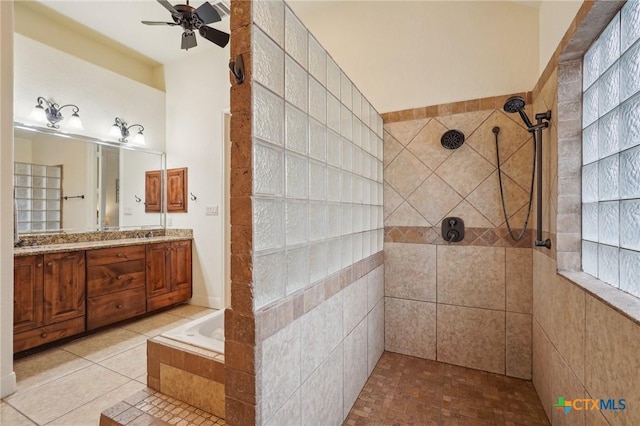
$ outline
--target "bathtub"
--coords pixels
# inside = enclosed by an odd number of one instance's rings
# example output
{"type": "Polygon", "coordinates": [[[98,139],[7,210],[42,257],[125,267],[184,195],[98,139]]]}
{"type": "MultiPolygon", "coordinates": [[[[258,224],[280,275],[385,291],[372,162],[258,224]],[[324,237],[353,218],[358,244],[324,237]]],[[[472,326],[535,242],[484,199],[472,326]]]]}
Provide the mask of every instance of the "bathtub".
{"type": "Polygon", "coordinates": [[[224,310],[220,310],[168,331],[162,334],[161,336],[174,340],[209,350],[224,354],[224,310]]]}

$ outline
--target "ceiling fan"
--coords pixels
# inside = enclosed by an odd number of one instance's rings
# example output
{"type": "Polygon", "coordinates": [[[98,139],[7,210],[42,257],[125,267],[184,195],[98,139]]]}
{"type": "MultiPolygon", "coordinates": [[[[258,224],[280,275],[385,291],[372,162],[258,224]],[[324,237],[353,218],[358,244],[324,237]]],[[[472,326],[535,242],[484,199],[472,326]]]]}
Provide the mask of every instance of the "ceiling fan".
{"type": "Polygon", "coordinates": [[[221,21],[220,13],[207,1],[197,8],[190,6],[188,0],[186,5],[182,4],[172,5],[166,0],[156,0],[171,13],[172,22],[144,21],[140,21],[146,25],[158,25],[181,26],[184,30],[182,36],[181,49],[187,50],[197,46],[197,42],[194,30],[197,30],[201,36],[221,47],[225,47],[229,41],[229,34],[206,25],[212,23],[221,21]]]}

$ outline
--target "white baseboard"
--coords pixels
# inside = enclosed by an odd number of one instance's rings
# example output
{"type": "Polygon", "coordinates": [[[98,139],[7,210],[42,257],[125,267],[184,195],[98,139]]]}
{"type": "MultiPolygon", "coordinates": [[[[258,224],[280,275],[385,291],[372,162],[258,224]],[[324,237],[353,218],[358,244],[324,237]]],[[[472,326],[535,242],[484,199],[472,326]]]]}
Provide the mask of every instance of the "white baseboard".
{"type": "Polygon", "coordinates": [[[15,392],[16,390],[16,376],[14,371],[8,375],[4,376],[0,379],[0,397],[3,398],[15,392]]]}
{"type": "Polygon", "coordinates": [[[216,309],[224,309],[221,298],[195,295],[190,299],[189,304],[216,309]]]}

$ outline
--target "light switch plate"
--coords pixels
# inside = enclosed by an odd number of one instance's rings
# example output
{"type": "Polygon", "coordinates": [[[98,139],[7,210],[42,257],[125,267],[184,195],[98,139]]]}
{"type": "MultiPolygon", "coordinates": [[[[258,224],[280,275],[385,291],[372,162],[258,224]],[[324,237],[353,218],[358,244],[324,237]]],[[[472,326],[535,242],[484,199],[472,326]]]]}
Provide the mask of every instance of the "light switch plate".
{"type": "Polygon", "coordinates": [[[209,205],[210,206],[206,206],[205,214],[208,215],[218,216],[218,207],[217,205],[213,206],[209,205]]]}

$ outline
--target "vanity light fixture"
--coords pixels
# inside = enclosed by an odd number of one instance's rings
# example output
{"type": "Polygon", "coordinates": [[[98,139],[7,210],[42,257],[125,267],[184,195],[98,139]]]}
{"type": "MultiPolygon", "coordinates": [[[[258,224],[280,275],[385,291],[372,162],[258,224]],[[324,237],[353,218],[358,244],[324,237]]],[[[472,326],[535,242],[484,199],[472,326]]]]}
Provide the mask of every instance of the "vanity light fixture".
{"type": "Polygon", "coordinates": [[[29,118],[35,121],[42,123],[46,122],[47,127],[57,129],[60,127],[58,123],[65,118],[61,115],[61,110],[67,107],[72,107],[73,112],[68,121],[68,127],[78,130],[83,130],[83,126],[78,113],[80,108],[75,105],[69,104],[61,106],[55,102],[49,101],[42,97],[37,97],[37,104],[29,115],[29,118]]]}
{"type": "Polygon", "coordinates": [[[128,125],[125,121],[118,117],[115,117],[115,122],[111,128],[110,134],[115,137],[117,137],[119,142],[124,143],[128,142],[127,138],[130,136],[130,129],[135,127],[139,127],[138,132],[134,138],[134,143],[138,145],[145,145],[145,141],[143,133],[145,128],[140,124],[136,124],[128,125]]]}

